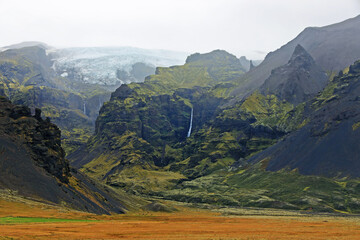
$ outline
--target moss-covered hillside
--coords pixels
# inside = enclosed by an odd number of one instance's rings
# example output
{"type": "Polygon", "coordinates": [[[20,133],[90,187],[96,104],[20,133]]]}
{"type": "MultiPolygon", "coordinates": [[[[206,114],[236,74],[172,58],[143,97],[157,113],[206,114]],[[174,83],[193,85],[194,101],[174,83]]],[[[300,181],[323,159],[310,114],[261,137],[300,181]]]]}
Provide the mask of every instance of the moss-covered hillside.
{"type": "MultiPolygon", "coordinates": [[[[336,78],[320,93],[313,99],[293,105],[275,91],[260,92],[256,91],[240,102],[228,94],[235,86],[239,86],[237,75],[230,75],[228,58],[233,58],[225,54],[223,69],[218,54],[223,52],[216,51],[208,54],[196,54],[189,57],[185,65],[159,69],[143,83],[123,85],[112,94],[111,100],[103,106],[97,119],[95,135],[91,137],[86,146],[70,155],[73,164],[83,172],[109,185],[135,193],[156,196],[174,200],[201,203],[241,206],[271,207],[297,209],[313,209],[323,211],[358,211],[357,180],[337,179],[301,175],[295,171],[290,172],[284,168],[279,172],[274,173],[266,171],[268,162],[266,158],[257,163],[248,160],[284,139],[286,135],[307,125],[309,121],[308,114],[315,109],[321,98],[331,99],[336,78]],[[293,184],[282,184],[288,180],[293,184]]],[[[299,70],[289,68],[290,74],[299,70]]]]}
{"type": "Polygon", "coordinates": [[[360,166],[359,157],[360,153],[358,128],[360,120],[359,95],[360,91],[360,61],[356,61],[345,73],[343,71],[331,81],[325,89],[315,97],[309,101],[299,106],[287,114],[285,122],[282,123],[283,126],[297,126],[298,130],[287,136],[285,140],[280,142],[274,146],[254,157],[251,161],[260,161],[265,158],[269,159],[268,170],[278,170],[286,167],[290,169],[298,169],[301,174],[311,175],[315,174],[318,175],[334,177],[359,177],[360,166]]]}
{"type": "Polygon", "coordinates": [[[276,123],[292,108],[291,104],[279,100],[274,96],[264,96],[256,92],[247,101],[236,104],[229,104],[233,99],[228,97],[227,92],[237,84],[238,77],[242,72],[242,68],[238,59],[232,55],[222,51],[215,51],[207,54],[195,54],[190,56],[185,65],[159,69],[156,74],[149,77],[142,83],[123,85],[112,94],[111,100],[104,105],[96,122],[95,135],[89,140],[88,145],[70,156],[74,165],[81,168],[86,173],[109,184],[123,187],[142,192],[151,192],[155,189],[169,188],[183,179],[192,179],[209,174],[217,170],[231,165],[238,160],[246,157],[275,143],[284,133],[277,129],[276,123]],[[140,181],[137,175],[143,176],[140,181]]]}
{"type": "Polygon", "coordinates": [[[28,106],[33,109],[36,107],[41,108],[44,115],[50,118],[61,128],[64,147],[68,153],[76,149],[80,145],[85,143],[93,130],[96,117],[103,102],[109,100],[110,94],[106,89],[96,86],[71,82],[67,79],[60,76],[55,73],[52,68],[52,62],[44,48],[38,46],[15,49],[11,49],[0,53],[0,95],[5,96],[12,100],[14,103],[28,106]]]}

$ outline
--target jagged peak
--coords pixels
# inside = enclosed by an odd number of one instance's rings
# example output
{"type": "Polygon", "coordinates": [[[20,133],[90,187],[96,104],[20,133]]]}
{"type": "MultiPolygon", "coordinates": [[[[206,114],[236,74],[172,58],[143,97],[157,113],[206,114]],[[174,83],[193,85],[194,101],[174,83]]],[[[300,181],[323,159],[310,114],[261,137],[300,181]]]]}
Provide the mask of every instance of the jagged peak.
{"type": "Polygon", "coordinates": [[[310,54],[306,51],[304,47],[299,44],[295,47],[295,48],[293,53],[289,61],[289,63],[295,61],[295,60],[300,58],[304,60],[308,60],[314,62],[314,60],[310,54]]]}

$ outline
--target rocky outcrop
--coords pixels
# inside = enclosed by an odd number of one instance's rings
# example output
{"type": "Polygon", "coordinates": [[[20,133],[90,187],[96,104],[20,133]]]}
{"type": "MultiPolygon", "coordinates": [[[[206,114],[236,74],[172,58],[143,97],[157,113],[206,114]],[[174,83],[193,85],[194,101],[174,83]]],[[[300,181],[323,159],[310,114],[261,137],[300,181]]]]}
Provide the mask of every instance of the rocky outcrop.
{"type": "Polygon", "coordinates": [[[65,159],[65,155],[64,151],[61,147],[61,138],[60,140],[61,133],[57,126],[51,123],[49,119],[43,120],[41,117],[41,110],[37,108],[34,117],[31,116],[30,108],[23,106],[14,106],[4,98],[1,98],[1,110],[0,114],[1,120],[0,124],[1,124],[0,130],[1,135],[17,136],[21,136],[24,142],[31,152],[31,157],[38,166],[44,168],[49,173],[64,183],[68,183],[70,174],[70,171],[68,163],[65,159]]]}
{"type": "Polygon", "coordinates": [[[93,183],[86,177],[76,172],[71,172],[69,164],[65,157],[65,153],[61,146],[61,133],[58,127],[50,122],[49,119],[42,119],[40,109],[35,109],[35,115],[33,116],[29,108],[24,106],[13,105],[10,101],[3,97],[0,97],[0,188],[13,190],[26,197],[30,197],[42,201],[48,201],[58,204],[64,204],[69,207],[80,210],[101,214],[113,212],[120,213],[124,211],[124,207],[111,196],[100,186],[93,183]]]}
{"type": "Polygon", "coordinates": [[[313,97],[326,86],[328,77],[324,71],[316,64],[314,60],[301,45],[297,45],[293,54],[287,64],[272,70],[271,75],[260,88],[260,92],[265,95],[269,95],[273,94],[282,100],[285,100],[295,105],[303,102],[313,97]]]}

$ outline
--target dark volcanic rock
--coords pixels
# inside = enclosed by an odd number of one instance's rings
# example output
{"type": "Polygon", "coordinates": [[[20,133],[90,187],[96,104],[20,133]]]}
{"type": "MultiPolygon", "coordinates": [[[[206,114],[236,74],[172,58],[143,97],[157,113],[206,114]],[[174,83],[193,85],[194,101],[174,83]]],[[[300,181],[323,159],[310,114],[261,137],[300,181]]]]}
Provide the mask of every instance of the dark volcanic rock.
{"type": "Polygon", "coordinates": [[[337,77],[327,86],[323,92],[306,104],[305,108],[307,112],[303,112],[304,118],[309,122],[305,126],[294,132],[281,141],[250,159],[251,162],[257,162],[265,159],[269,160],[266,170],[276,171],[283,168],[298,169],[301,174],[311,175],[336,176],[345,176],[360,177],[360,150],[359,146],[360,138],[359,132],[360,120],[360,60],[351,66],[350,74],[341,74],[337,77]]]}
{"type": "Polygon", "coordinates": [[[75,173],[71,174],[68,162],[65,158],[65,153],[61,146],[61,133],[58,127],[47,120],[42,120],[41,115],[41,111],[37,109],[34,116],[31,116],[30,109],[24,106],[19,106],[13,105],[10,101],[5,98],[0,96],[0,188],[9,189],[17,191],[23,196],[35,198],[44,201],[44,200],[59,204],[65,203],[68,206],[80,210],[103,214],[111,212],[115,212],[119,213],[123,212],[123,207],[110,196],[98,187],[93,186],[88,179],[80,174],[75,173]]]}
{"type": "Polygon", "coordinates": [[[358,40],[360,37],[360,16],[332,25],[321,27],[311,27],[307,28],[294,39],[285,45],[275,51],[269,53],[261,64],[252,71],[250,71],[242,77],[244,83],[234,90],[232,94],[240,98],[246,97],[257,88],[263,84],[266,79],[270,76],[272,70],[287,63],[297,45],[300,44],[305,48],[323,70],[331,72],[337,72],[347,67],[360,58],[360,41],[358,40]]]}
{"type": "Polygon", "coordinates": [[[312,97],[325,87],[328,79],[325,72],[316,64],[314,60],[301,45],[297,45],[293,54],[287,64],[277,68],[272,71],[270,76],[260,88],[261,93],[266,95],[273,94],[277,96],[278,98],[283,99],[295,105],[305,101],[312,97]]]}
{"type": "Polygon", "coordinates": [[[61,133],[57,126],[47,121],[42,121],[39,110],[36,111],[36,116],[32,118],[30,108],[23,106],[17,106],[13,105],[4,98],[1,97],[0,102],[2,109],[1,113],[0,132],[2,135],[19,136],[23,137],[24,142],[30,150],[30,154],[32,158],[37,165],[43,168],[51,174],[58,178],[61,182],[68,183],[69,171],[68,163],[65,159],[65,154],[61,146],[61,141],[60,139],[61,133]]]}

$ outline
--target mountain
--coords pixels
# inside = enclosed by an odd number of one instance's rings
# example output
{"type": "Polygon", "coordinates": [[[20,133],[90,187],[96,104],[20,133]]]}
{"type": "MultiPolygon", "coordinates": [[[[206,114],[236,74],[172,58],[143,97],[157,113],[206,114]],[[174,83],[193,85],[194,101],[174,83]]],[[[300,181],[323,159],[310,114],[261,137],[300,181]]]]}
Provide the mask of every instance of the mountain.
{"type": "MultiPolygon", "coordinates": [[[[133,83],[120,86],[112,95],[110,101],[104,104],[96,121],[95,133],[86,144],[69,155],[70,162],[81,172],[110,186],[145,196],[153,196],[178,201],[252,207],[267,207],[324,211],[359,212],[359,180],[343,176],[357,177],[357,162],[350,156],[357,156],[355,144],[358,140],[355,134],[347,135],[349,131],[356,131],[358,127],[356,104],[357,70],[356,64],[346,70],[338,77],[330,76],[329,66],[335,62],[336,54],[320,45],[335,44],[329,36],[334,36],[339,43],[347,41],[347,31],[357,31],[356,18],[340,24],[314,30],[323,32],[327,37],[303,34],[309,43],[316,42],[321,52],[317,56],[315,50],[307,45],[292,42],[275,52],[268,55],[266,60],[246,73],[239,59],[225,51],[217,50],[204,54],[195,53],[189,56],[183,66],[158,67],[154,75],[147,76],[143,83],[133,83]],[[246,95],[233,94],[253,81],[247,77],[272,65],[264,79],[254,81],[246,95]],[[356,92],[340,106],[330,105],[343,98],[352,91],[356,92]],[[346,143],[339,151],[335,146],[336,139],[338,144],[346,143]],[[329,164],[325,161],[331,154],[335,160],[329,164]],[[322,54],[326,55],[329,59],[318,58],[322,54]],[[337,136],[343,134],[341,138],[333,137],[331,131],[337,136]],[[325,151],[325,146],[330,146],[331,150],[325,151]],[[341,153],[348,159],[342,160],[341,153]],[[350,123],[345,122],[354,116],[350,123]],[[277,57],[281,55],[281,63],[277,57]],[[340,160],[345,166],[339,165],[340,160]]],[[[350,41],[350,49],[357,45],[354,41],[350,41]]],[[[336,51],[340,51],[341,47],[337,46],[336,51]]]]}
{"type": "Polygon", "coordinates": [[[266,159],[267,163],[266,170],[275,171],[285,168],[296,169],[302,174],[309,175],[319,175],[333,177],[349,176],[350,177],[359,177],[360,161],[358,161],[360,154],[358,146],[359,140],[358,130],[360,119],[359,97],[360,89],[360,60],[349,67],[348,72],[344,74],[342,72],[319,94],[313,99],[307,102],[297,110],[296,118],[294,112],[289,113],[289,121],[294,121],[299,123],[304,122],[303,126],[298,130],[292,133],[280,142],[250,159],[250,162],[256,162],[266,159]]]}
{"type": "Polygon", "coordinates": [[[123,82],[143,82],[145,77],[155,73],[155,68],[153,64],[170,64],[184,61],[185,57],[181,60],[182,53],[160,50],[148,50],[133,48],[88,48],[58,49],[52,48],[45,44],[37,42],[25,42],[6,47],[4,51],[0,52],[0,95],[9,97],[14,103],[28,106],[32,108],[41,108],[45,116],[51,118],[61,129],[63,133],[62,137],[63,145],[68,153],[72,152],[87,140],[93,130],[96,118],[103,103],[109,100],[111,91],[117,88],[102,78],[106,76],[115,76],[117,86],[123,82]],[[87,74],[92,77],[94,81],[87,81],[87,74]],[[87,73],[85,75],[79,72],[79,68],[87,73]]]}
{"type": "Polygon", "coordinates": [[[62,77],[56,74],[52,68],[53,63],[51,59],[44,48],[37,46],[12,49],[0,52],[0,95],[5,96],[12,100],[14,103],[28,106],[33,109],[37,107],[42,109],[45,116],[51,118],[63,131],[63,139],[66,144],[67,150],[75,149],[82,142],[85,135],[90,133],[101,106],[103,102],[109,99],[110,94],[106,89],[93,85],[73,83],[68,79],[62,77]],[[78,136],[80,132],[83,136],[78,136]]]}
{"type": "Polygon", "coordinates": [[[335,78],[315,97],[294,107],[285,100],[280,100],[274,95],[265,96],[256,91],[236,106],[229,105],[217,114],[214,120],[206,123],[203,130],[196,131],[193,136],[184,144],[187,151],[194,150],[188,160],[170,165],[172,171],[180,170],[188,178],[184,181],[179,181],[175,187],[152,193],[163,198],[178,201],[242,207],[264,207],[313,211],[358,213],[360,204],[359,186],[358,136],[357,132],[359,128],[358,102],[360,69],[359,61],[335,78]],[[276,128],[285,132],[275,132],[276,128]],[[210,150],[210,155],[203,154],[210,150]]]}
{"type": "MultiPolygon", "coordinates": [[[[11,60],[6,62],[2,77],[4,83],[2,93],[10,96],[14,101],[32,106],[42,105],[44,114],[58,121],[66,137],[70,132],[77,136],[68,138],[71,146],[77,145],[68,156],[71,164],[79,170],[65,173],[78,178],[85,175],[91,177],[97,185],[106,184],[109,189],[127,192],[142,196],[194,203],[204,203],[242,207],[264,207],[322,211],[358,213],[360,208],[358,149],[358,131],[360,124],[358,104],[360,69],[360,61],[346,68],[349,59],[360,59],[358,49],[359,16],[341,23],[321,28],[308,28],[295,39],[278,50],[269,54],[261,64],[255,67],[245,58],[239,59],[226,51],[218,50],[203,54],[197,53],[188,56],[184,65],[157,67],[133,55],[133,48],[127,56],[125,49],[84,48],[42,53],[54,63],[49,71],[49,81],[43,73],[28,86],[22,79],[30,77],[24,69],[27,65],[31,70],[33,63],[24,61],[16,69],[11,60]],[[95,122],[94,132],[91,136],[77,117],[94,120],[96,105],[100,110],[95,122]],[[102,90],[116,89],[102,106],[100,97],[102,90]],[[55,84],[66,83],[67,89],[45,84],[55,84]],[[133,82],[117,87],[125,78],[133,82]],[[249,63],[249,72],[240,62],[249,63]],[[339,76],[333,74],[340,69],[339,76]],[[93,72],[100,67],[102,71],[93,72]]],[[[40,165],[60,180],[62,175],[45,165],[40,165]]],[[[29,116],[28,110],[21,110],[22,118],[12,117],[16,123],[29,116]]],[[[51,123],[40,119],[37,109],[34,118],[40,122],[51,123]]],[[[28,136],[21,131],[13,136],[28,136]]],[[[60,158],[59,165],[66,166],[60,158]]],[[[50,154],[62,152],[58,149],[50,154]]]]}
{"type": "MultiPolygon", "coordinates": [[[[243,207],[264,207],[316,211],[336,212],[337,211],[357,213],[359,208],[359,183],[357,179],[344,179],[302,175],[300,171],[285,168],[275,172],[265,170],[269,159],[246,160],[255,155],[264,153],[283,138],[287,139],[286,131],[281,131],[281,124],[288,122],[286,126],[295,125],[290,131],[306,126],[306,106],[302,103],[295,107],[291,104],[272,95],[263,95],[257,91],[236,106],[227,104],[233,99],[219,96],[218,91],[227,84],[218,84],[211,87],[193,87],[188,83],[190,88],[168,87],[175,85],[162,82],[168,80],[160,73],[149,78],[159,80],[140,84],[122,85],[112,96],[111,100],[103,106],[97,122],[96,133],[88,142],[86,148],[79,149],[69,156],[71,161],[80,171],[113,187],[145,196],[153,196],[176,201],[243,207]],[[164,87],[157,93],[158,84],[164,87]],[[146,98],[144,94],[152,93],[146,98]]],[[[331,81],[313,106],[332,101],[331,81]]],[[[172,69],[164,69],[163,73],[167,73],[172,69]]],[[[351,66],[351,72],[358,70],[351,66]]],[[[199,55],[194,61],[204,57],[199,55]]],[[[176,67],[186,69],[183,65],[176,67]]],[[[210,53],[206,59],[212,58],[210,53]]],[[[342,89],[342,83],[337,88],[342,89]]]]}
{"type": "Polygon", "coordinates": [[[280,99],[285,100],[295,105],[299,104],[309,99],[315,95],[326,86],[328,77],[327,77],[325,72],[316,64],[314,60],[301,45],[297,45],[292,56],[286,65],[273,69],[269,77],[260,88],[260,92],[265,95],[273,94],[280,99]]]}
{"type": "MultiPolygon", "coordinates": [[[[173,186],[176,181],[185,178],[182,171],[168,171],[169,165],[184,160],[190,156],[193,151],[185,152],[185,144],[189,135],[201,128],[203,124],[213,117],[218,106],[225,101],[222,95],[226,95],[222,84],[233,86],[229,82],[243,74],[244,70],[239,61],[235,56],[220,50],[216,50],[210,53],[189,55],[185,65],[166,68],[157,68],[156,74],[147,77],[144,83],[134,83],[120,86],[112,95],[110,101],[104,104],[96,121],[95,135],[90,139],[86,146],[68,156],[73,165],[79,168],[85,173],[102,181],[115,186],[121,186],[138,191],[152,191],[158,188],[173,186]],[[143,175],[148,181],[141,181],[133,175],[143,175]],[[217,86],[213,92],[208,92],[213,87],[217,86]],[[157,180],[163,184],[156,184],[157,180]]],[[[194,167],[199,164],[195,162],[194,167]]]]}
{"type": "Polygon", "coordinates": [[[35,115],[31,115],[30,109],[24,106],[15,105],[5,98],[0,96],[0,188],[14,191],[23,196],[42,201],[65,205],[74,209],[101,214],[108,214],[111,212],[121,213],[125,211],[125,207],[120,203],[121,201],[110,196],[111,190],[106,190],[102,187],[97,187],[97,185],[84,176],[71,170],[67,160],[64,158],[65,154],[61,147],[60,132],[56,125],[52,124],[49,119],[43,120],[41,117],[41,110],[36,109],[35,115]]]}
{"type": "Polygon", "coordinates": [[[335,24],[323,27],[311,27],[307,28],[294,39],[274,52],[269,53],[261,64],[245,75],[241,79],[242,84],[237,88],[233,90],[232,95],[242,98],[248,95],[263,84],[266,79],[270,76],[272,70],[287,63],[294,51],[295,47],[299,44],[311,55],[319,66],[330,75],[339,71],[347,67],[360,58],[360,43],[358,40],[360,37],[360,16],[335,24]]]}

